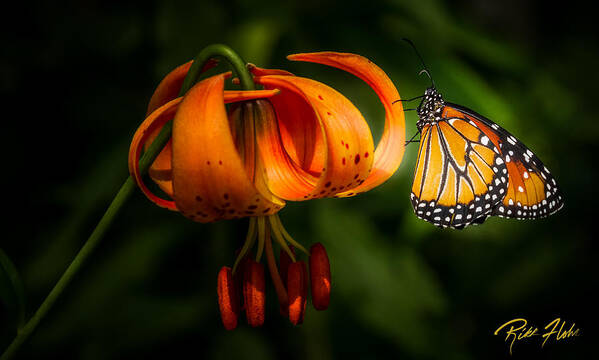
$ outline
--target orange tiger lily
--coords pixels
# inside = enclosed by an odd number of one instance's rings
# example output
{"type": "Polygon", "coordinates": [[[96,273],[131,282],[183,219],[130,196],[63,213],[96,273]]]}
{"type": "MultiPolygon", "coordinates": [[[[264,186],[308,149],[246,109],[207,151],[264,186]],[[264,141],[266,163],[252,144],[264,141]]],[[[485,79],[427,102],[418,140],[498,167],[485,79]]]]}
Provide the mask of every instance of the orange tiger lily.
{"type": "Polygon", "coordinates": [[[313,246],[309,253],[286,232],[276,214],[287,202],[327,197],[348,197],[371,189],[387,180],[400,165],[404,151],[405,127],[401,102],[392,103],[400,98],[395,86],[382,70],[366,58],[352,54],[324,52],[290,55],[288,59],[319,63],[339,68],[358,76],[374,89],[384,106],[386,114],[384,133],[376,149],[368,125],[359,111],[347,98],[327,85],[280,70],[264,69],[249,65],[255,83],[262,86],[265,90],[247,91],[224,91],[225,74],[216,75],[199,82],[182,97],[175,97],[192,62],[176,67],[159,85],[148,105],[148,116],[134,135],[129,154],[129,166],[131,174],[146,196],[157,205],[179,212],[188,218],[202,223],[250,216],[250,231],[233,268],[224,267],[218,275],[219,305],[225,329],[235,329],[242,300],[250,326],[260,326],[264,320],[264,269],[259,262],[264,248],[269,270],[284,314],[296,325],[302,322],[305,309],[308,279],[311,279],[313,303],[319,311],[329,306],[330,286],[330,264],[323,245],[313,246]],[[148,176],[172,199],[164,199],[152,193],[142,182],[138,163],[142,148],[149,146],[164,124],[173,119],[172,138],[151,166],[148,176]],[[304,263],[297,260],[290,244],[310,255],[310,277],[304,263]],[[281,256],[278,268],[273,254],[271,235],[281,246],[281,256]],[[257,240],[256,261],[248,259],[247,253],[257,240]],[[239,264],[242,270],[241,279],[236,272],[239,264]],[[242,282],[242,297],[237,282],[242,282]]]}

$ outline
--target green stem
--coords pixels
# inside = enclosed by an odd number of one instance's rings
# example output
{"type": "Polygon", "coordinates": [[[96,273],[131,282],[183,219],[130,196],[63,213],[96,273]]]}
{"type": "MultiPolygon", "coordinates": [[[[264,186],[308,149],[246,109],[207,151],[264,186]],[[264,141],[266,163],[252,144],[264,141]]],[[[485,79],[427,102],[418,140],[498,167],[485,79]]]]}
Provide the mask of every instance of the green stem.
{"type": "MultiPolygon", "coordinates": [[[[10,360],[31,335],[91,255],[126,202],[135,191],[136,185],[133,178],[129,176],[115,197],[105,213],[92,233],[46,298],[28,322],[17,332],[17,336],[2,355],[0,360],[10,360]]],[[[241,86],[246,90],[255,90],[251,75],[247,71],[244,61],[231,49],[225,45],[218,44],[205,47],[196,57],[185,79],[179,94],[184,95],[199,78],[203,65],[210,59],[216,56],[221,57],[229,62],[239,77],[241,86]]],[[[169,140],[172,130],[172,122],[168,122],[163,128],[144,154],[140,161],[140,171],[142,175],[146,174],[150,166],[169,140]]]]}

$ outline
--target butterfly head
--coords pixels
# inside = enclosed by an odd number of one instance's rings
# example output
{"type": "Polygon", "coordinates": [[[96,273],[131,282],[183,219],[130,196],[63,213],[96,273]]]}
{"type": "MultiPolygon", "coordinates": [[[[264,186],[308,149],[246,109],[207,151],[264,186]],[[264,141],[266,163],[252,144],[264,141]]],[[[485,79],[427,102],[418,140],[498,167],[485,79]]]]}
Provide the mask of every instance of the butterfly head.
{"type": "Polygon", "coordinates": [[[417,109],[417,113],[419,118],[417,125],[419,129],[427,123],[435,123],[441,120],[442,113],[445,103],[441,95],[435,87],[429,87],[425,92],[424,96],[420,104],[417,109]]]}

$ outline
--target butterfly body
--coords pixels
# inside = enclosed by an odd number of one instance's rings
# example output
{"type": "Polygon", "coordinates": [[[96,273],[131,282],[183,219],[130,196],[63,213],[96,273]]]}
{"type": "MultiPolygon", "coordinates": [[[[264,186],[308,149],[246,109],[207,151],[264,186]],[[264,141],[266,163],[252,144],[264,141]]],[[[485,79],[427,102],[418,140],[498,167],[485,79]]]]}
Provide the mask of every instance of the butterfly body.
{"type": "Polygon", "coordinates": [[[479,224],[492,215],[520,219],[533,219],[548,216],[563,207],[562,196],[552,175],[535,154],[506,130],[490,120],[465,107],[444,101],[441,95],[433,86],[427,89],[417,110],[419,120],[416,124],[421,136],[411,195],[411,201],[417,217],[441,227],[462,228],[471,224],[479,224]]]}

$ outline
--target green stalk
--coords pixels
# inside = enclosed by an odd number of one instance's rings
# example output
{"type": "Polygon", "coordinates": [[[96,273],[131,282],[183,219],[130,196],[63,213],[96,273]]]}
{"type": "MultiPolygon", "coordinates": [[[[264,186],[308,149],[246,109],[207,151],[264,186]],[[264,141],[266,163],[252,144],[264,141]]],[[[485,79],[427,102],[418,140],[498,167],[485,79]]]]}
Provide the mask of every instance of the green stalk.
{"type": "MultiPolygon", "coordinates": [[[[14,357],[16,353],[32,334],[43,319],[91,255],[127,201],[135,191],[136,185],[133,178],[129,176],[117,194],[92,233],[66,270],[32,317],[22,328],[17,331],[17,336],[1,356],[0,360],[8,360],[14,357]]],[[[241,85],[245,90],[255,90],[252,78],[246,68],[245,62],[228,46],[220,44],[215,44],[204,48],[196,57],[182,85],[179,95],[184,95],[199,79],[203,65],[210,59],[216,57],[221,57],[228,61],[237,74],[241,85]]],[[[172,122],[168,122],[140,159],[140,174],[145,175],[153,162],[170,138],[172,130],[172,122]]]]}

